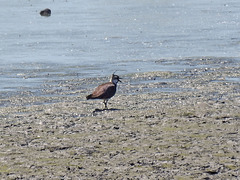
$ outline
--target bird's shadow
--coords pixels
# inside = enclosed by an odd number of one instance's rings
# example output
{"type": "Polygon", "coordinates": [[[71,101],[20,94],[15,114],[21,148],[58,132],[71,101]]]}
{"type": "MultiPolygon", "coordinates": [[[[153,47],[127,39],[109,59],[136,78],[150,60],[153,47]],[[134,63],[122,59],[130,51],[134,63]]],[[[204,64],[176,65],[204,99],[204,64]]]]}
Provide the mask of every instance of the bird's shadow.
{"type": "Polygon", "coordinates": [[[115,108],[105,109],[98,109],[98,108],[94,110],[93,113],[107,111],[118,111],[122,109],[119,109],[115,108]]]}

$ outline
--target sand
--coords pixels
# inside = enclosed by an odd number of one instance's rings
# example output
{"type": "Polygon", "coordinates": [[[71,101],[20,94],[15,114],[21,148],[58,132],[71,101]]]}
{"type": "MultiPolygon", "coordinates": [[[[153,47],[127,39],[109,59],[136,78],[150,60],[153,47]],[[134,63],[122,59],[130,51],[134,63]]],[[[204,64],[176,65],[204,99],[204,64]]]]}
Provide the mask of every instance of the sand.
{"type": "Polygon", "coordinates": [[[114,179],[231,179],[238,179],[240,170],[240,137],[239,133],[240,125],[240,85],[239,81],[240,73],[239,63],[227,65],[223,64],[210,68],[200,68],[174,72],[148,72],[132,74],[121,74],[124,83],[119,84],[117,93],[109,102],[109,110],[96,110],[104,107],[101,100],[86,101],[85,97],[99,84],[106,81],[108,77],[85,79],[75,79],[66,81],[53,85],[45,84],[44,95],[36,95],[30,92],[23,92],[17,95],[6,97],[1,97],[0,117],[1,121],[0,158],[0,179],[114,179]]]}

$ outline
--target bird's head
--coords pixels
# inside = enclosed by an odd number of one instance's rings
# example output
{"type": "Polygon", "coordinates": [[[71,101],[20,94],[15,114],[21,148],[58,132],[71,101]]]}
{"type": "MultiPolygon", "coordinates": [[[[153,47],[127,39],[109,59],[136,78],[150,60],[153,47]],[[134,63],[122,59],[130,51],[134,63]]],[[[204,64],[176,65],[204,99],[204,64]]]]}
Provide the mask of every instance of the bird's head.
{"type": "Polygon", "coordinates": [[[117,75],[116,75],[113,73],[111,77],[110,82],[114,83],[115,84],[119,83],[117,82],[123,82],[119,79],[122,79],[117,75]]]}

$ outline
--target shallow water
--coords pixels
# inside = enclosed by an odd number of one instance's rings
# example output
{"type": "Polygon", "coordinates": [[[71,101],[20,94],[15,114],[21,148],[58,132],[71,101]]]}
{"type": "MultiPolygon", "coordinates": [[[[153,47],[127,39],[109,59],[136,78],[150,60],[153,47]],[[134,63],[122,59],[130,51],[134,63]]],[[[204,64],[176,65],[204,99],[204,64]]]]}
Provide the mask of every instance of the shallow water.
{"type": "Polygon", "coordinates": [[[215,65],[224,65],[233,60],[239,62],[239,41],[239,18],[240,14],[239,10],[240,4],[237,0],[228,1],[222,0],[214,0],[210,2],[206,0],[198,1],[186,0],[182,1],[172,0],[152,0],[148,1],[144,0],[121,1],[100,0],[91,2],[74,0],[62,0],[56,1],[44,0],[40,1],[26,0],[2,1],[0,13],[1,17],[0,44],[0,92],[33,91],[38,91],[40,87],[50,80],[64,80],[76,78],[101,77],[108,76],[116,70],[118,74],[152,71],[179,71],[189,68],[211,67],[215,65]],[[45,8],[49,8],[53,11],[50,17],[41,17],[38,12],[45,8]],[[211,57],[211,63],[206,62],[202,63],[202,57],[211,57]]]}

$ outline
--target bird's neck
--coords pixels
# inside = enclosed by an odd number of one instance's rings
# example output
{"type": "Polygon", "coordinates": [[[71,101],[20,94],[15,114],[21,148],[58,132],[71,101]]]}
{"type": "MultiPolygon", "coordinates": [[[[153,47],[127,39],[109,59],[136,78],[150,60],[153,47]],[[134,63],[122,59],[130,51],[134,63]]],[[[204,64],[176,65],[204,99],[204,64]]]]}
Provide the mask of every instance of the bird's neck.
{"type": "Polygon", "coordinates": [[[114,79],[109,82],[111,82],[116,86],[117,86],[118,80],[116,79],[114,79]]]}

